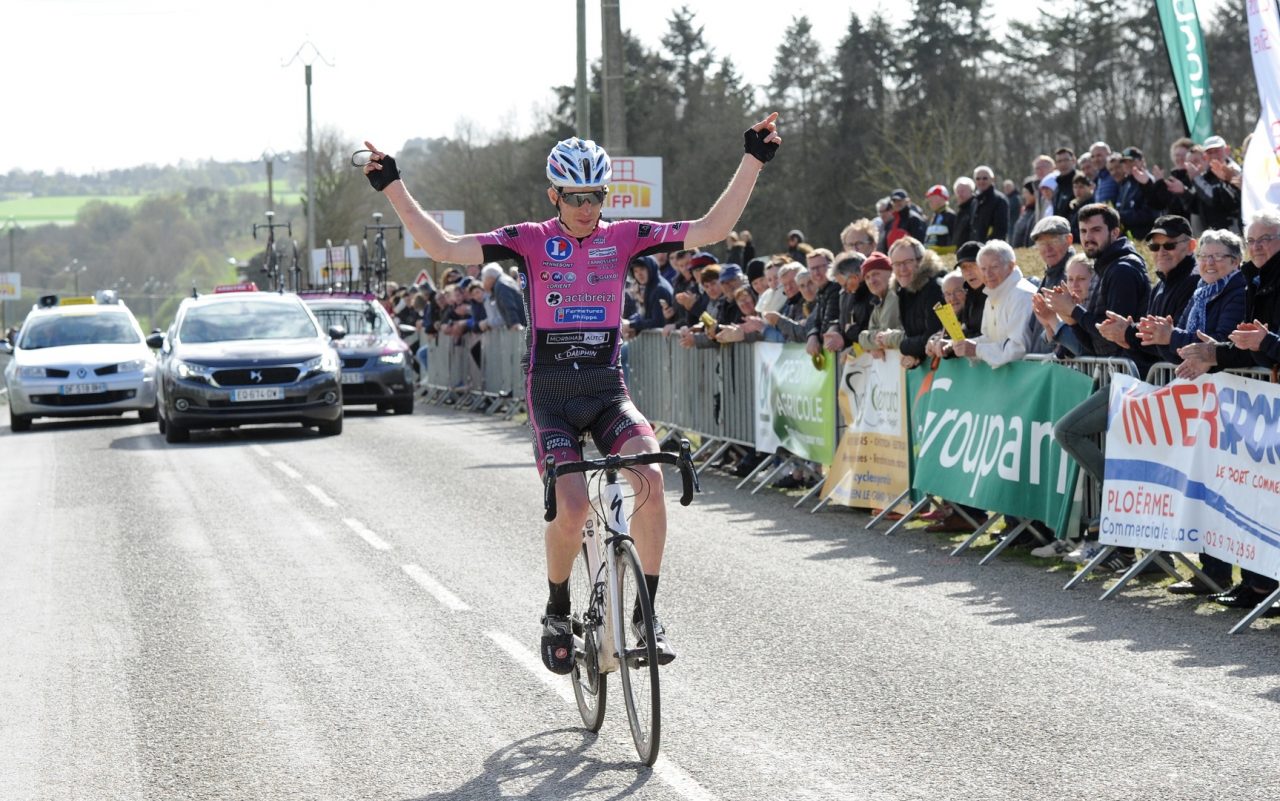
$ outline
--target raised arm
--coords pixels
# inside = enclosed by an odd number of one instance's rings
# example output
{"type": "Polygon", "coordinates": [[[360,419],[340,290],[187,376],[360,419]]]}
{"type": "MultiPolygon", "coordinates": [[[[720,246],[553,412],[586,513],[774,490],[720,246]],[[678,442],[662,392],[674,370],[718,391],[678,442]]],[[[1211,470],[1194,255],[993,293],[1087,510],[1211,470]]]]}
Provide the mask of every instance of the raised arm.
{"type": "Polygon", "coordinates": [[[724,240],[737,223],[752,193],[757,178],[767,161],[771,160],[782,140],[777,131],[778,114],[774,112],[745,132],[745,152],[733,177],[724,191],[704,216],[691,223],[685,240],[687,248],[695,248],[724,240]]]}
{"type": "Polygon", "coordinates": [[[365,145],[372,153],[371,161],[362,168],[373,187],[384,194],[411,235],[434,261],[457,264],[477,264],[484,262],[482,245],[475,235],[454,235],[449,233],[432,217],[425,212],[409,192],[399,175],[394,159],[381,152],[366,140],[365,145]]]}

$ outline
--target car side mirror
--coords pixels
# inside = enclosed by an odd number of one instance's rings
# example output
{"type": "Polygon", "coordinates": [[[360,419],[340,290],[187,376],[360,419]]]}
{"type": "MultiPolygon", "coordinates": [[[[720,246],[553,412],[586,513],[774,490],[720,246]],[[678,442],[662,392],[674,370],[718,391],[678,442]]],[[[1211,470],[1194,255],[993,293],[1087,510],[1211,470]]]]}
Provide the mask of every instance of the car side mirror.
{"type": "Polygon", "coordinates": [[[329,337],[333,340],[342,340],[346,335],[346,330],[344,326],[338,325],[329,326],[328,333],[329,337]]]}
{"type": "Polygon", "coordinates": [[[7,340],[0,340],[0,353],[9,354],[9,355],[13,354],[14,350],[14,346],[7,340]]]}
{"type": "Polygon", "coordinates": [[[157,332],[152,332],[146,339],[146,343],[148,347],[154,350],[162,349],[164,342],[164,334],[157,332]]]}
{"type": "Polygon", "coordinates": [[[415,334],[417,330],[415,326],[401,323],[403,324],[399,324],[399,331],[402,337],[415,334]]]}

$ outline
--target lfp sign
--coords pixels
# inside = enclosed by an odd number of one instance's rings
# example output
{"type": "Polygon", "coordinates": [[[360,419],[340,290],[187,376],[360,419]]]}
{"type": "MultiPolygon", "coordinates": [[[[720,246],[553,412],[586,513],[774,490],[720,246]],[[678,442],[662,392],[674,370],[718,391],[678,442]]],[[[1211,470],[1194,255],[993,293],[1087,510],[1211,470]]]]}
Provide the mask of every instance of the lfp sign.
{"type": "Polygon", "coordinates": [[[19,299],[21,296],[21,274],[17,272],[0,272],[0,299],[19,299]]]}
{"type": "Polygon", "coordinates": [[[662,216],[662,157],[614,157],[612,161],[613,178],[603,212],[604,218],[654,218],[662,216]]]}

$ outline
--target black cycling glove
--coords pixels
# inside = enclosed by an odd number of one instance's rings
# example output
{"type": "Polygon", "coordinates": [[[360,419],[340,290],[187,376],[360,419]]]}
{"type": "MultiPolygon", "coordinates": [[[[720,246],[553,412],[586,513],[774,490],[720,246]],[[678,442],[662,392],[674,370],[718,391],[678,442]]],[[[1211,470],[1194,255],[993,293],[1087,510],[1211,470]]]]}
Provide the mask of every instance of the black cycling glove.
{"type": "Polygon", "coordinates": [[[779,146],[776,142],[767,143],[764,141],[772,132],[767,128],[761,131],[750,128],[744,133],[745,145],[745,152],[751,155],[762,163],[766,163],[773,158],[779,146]]]}
{"type": "Polygon", "coordinates": [[[374,189],[380,192],[400,177],[395,160],[391,155],[383,155],[380,161],[376,162],[382,165],[382,170],[371,170],[366,176],[374,189]]]}

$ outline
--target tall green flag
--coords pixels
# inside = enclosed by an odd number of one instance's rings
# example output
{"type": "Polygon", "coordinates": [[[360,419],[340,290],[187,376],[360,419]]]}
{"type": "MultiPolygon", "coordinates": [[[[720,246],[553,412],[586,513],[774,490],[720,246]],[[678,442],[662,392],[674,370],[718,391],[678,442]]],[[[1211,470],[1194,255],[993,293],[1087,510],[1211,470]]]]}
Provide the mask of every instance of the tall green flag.
{"type": "Polygon", "coordinates": [[[1207,61],[1195,1],[1191,0],[1156,0],[1164,38],[1183,111],[1188,134],[1196,143],[1201,143],[1212,134],[1212,111],[1207,61]]]}

